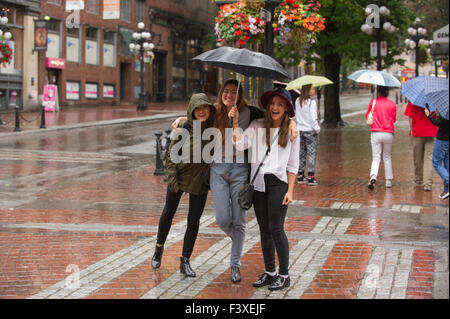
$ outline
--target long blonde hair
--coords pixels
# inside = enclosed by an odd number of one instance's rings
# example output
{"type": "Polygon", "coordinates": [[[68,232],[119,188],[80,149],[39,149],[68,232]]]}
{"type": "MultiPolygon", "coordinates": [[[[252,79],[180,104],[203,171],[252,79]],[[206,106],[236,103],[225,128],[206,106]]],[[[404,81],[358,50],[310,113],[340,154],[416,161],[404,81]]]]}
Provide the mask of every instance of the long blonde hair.
{"type": "MultiPolygon", "coordinates": [[[[285,148],[288,142],[289,122],[289,118],[287,110],[287,106],[286,105],[286,110],[283,116],[279,131],[278,138],[278,144],[284,148],[285,148]]],[[[264,125],[266,134],[265,133],[266,144],[269,148],[271,145],[270,129],[272,128],[273,121],[269,110],[269,106],[272,102],[273,97],[268,101],[267,105],[268,105],[267,109],[265,113],[264,121],[264,125]]]]}
{"type": "Polygon", "coordinates": [[[227,128],[229,124],[229,119],[226,105],[223,103],[222,98],[226,85],[232,84],[236,86],[236,89],[239,85],[237,104],[238,111],[240,112],[247,106],[247,102],[244,95],[242,84],[240,86],[238,81],[234,79],[230,79],[223,84],[219,92],[218,99],[216,105],[216,110],[214,120],[214,127],[220,130],[222,137],[222,143],[226,142],[225,141],[225,128],[227,128]]]}

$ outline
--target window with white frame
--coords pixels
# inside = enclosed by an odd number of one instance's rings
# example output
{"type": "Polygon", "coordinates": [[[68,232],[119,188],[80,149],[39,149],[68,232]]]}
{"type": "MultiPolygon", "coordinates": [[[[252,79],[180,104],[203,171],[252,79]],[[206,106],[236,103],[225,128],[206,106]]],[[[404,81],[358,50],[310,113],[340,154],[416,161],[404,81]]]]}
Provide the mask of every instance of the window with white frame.
{"type": "Polygon", "coordinates": [[[98,42],[98,29],[93,27],[87,27],[86,30],[85,52],[86,65],[87,64],[99,65],[98,42]]]}
{"type": "Polygon", "coordinates": [[[99,14],[99,0],[85,0],[86,10],[87,13],[95,14],[99,14]]]}
{"type": "Polygon", "coordinates": [[[53,58],[61,58],[61,20],[51,19],[47,22],[48,34],[46,57],[53,58]]]}
{"type": "Polygon", "coordinates": [[[143,0],[135,0],[135,23],[144,22],[145,14],[145,1],[143,0]]]}
{"type": "Polygon", "coordinates": [[[73,62],[80,63],[81,52],[80,37],[80,28],[68,28],[67,30],[66,45],[66,57],[67,61],[73,62]]]}
{"type": "Polygon", "coordinates": [[[111,67],[115,67],[116,37],[116,32],[112,31],[104,31],[104,35],[103,54],[103,65],[106,66],[111,67]]]}
{"type": "Polygon", "coordinates": [[[131,22],[131,0],[121,0],[120,3],[120,19],[123,21],[127,22],[131,22]]]}
{"type": "Polygon", "coordinates": [[[61,5],[62,0],[47,0],[47,3],[51,4],[60,5],[61,5]]]}

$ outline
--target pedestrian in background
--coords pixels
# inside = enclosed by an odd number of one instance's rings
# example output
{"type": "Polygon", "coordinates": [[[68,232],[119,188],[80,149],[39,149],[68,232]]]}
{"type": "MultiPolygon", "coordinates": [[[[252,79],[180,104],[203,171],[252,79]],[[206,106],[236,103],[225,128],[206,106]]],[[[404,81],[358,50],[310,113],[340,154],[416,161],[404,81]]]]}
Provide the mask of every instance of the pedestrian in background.
{"type": "Polygon", "coordinates": [[[445,119],[440,115],[439,111],[436,111],[436,117],[435,119],[427,107],[424,111],[426,115],[433,125],[436,125],[438,128],[437,136],[434,142],[433,148],[432,163],[434,168],[443,181],[444,185],[443,191],[438,198],[445,199],[449,197],[449,120],[445,119]]]}
{"type": "Polygon", "coordinates": [[[312,85],[306,85],[301,88],[301,93],[295,102],[295,115],[299,131],[300,141],[299,164],[297,181],[300,183],[308,183],[308,185],[313,186],[318,185],[315,175],[315,170],[320,127],[318,117],[317,103],[313,98],[316,92],[312,85]],[[308,178],[305,177],[306,161],[308,158],[308,178]]]}
{"type": "Polygon", "coordinates": [[[373,122],[370,129],[371,133],[372,161],[368,186],[369,190],[373,190],[377,180],[378,171],[381,161],[381,154],[383,154],[383,158],[385,173],[385,186],[388,188],[392,187],[393,171],[392,166],[391,155],[393,140],[395,132],[394,124],[396,120],[396,104],[388,98],[389,92],[389,87],[379,86],[377,88],[377,98],[370,101],[366,115],[366,119],[368,117],[370,112],[372,112],[373,122]]]}
{"type": "Polygon", "coordinates": [[[425,109],[408,102],[406,109],[404,114],[409,117],[409,122],[410,128],[409,135],[412,136],[413,151],[414,171],[415,176],[414,183],[419,186],[423,185],[424,191],[431,191],[433,182],[433,167],[432,163],[433,145],[438,129],[438,127],[432,124],[428,119],[425,113],[425,109]]]}
{"type": "MultiPolygon", "coordinates": [[[[202,152],[203,146],[211,141],[202,140],[200,144],[195,144],[199,141],[194,141],[192,129],[194,120],[201,121],[201,131],[202,131],[212,126],[214,117],[215,110],[214,106],[205,94],[199,93],[192,96],[190,100],[187,112],[187,121],[180,123],[178,127],[183,127],[189,131],[189,155],[178,153],[180,159],[188,156],[188,161],[176,161],[171,156],[171,151],[174,145],[182,139],[172,140],[169,147],[166,167],[167,171],[167,179],[168,183],[166,195],[166,201],[159,222],[157,238],[155,250],[152,260],[152,267],[156,269],[160,267],[165,243],[166,239],[171,227],[173,218],[176,212],[183,193],[189,193],[189,207],[187,219],[187,226],[183,242],[182,255],[180,258],[180,271],[187,276],[193,277],[197,276],[190,265],[189,259],[193,251],[194,245],[198,234],[200,221],[205,205],[207,197],[208,189],[204,182],[203,176],[204,176],[209,164],[204,162],[196,163],[192,159],[194,152],[202,152]]],[[[180,148],[181,153],[184,148],[180,148]]],[[[187,137],[184,143],[188,141],[187,137]]]]}
{"type": "Polygon", "coordinates": [[[261,244],[265,267],[265,273],[261,275],[259,279],[252,284],[256,287],[268,286],[269,290],[278,290],[290,286],[290,280],[288,271],[289,265],[289,245],[284,226],[288,205],[292,202],[296,176],[299,162],[299,137],[292,142],[289,138],[289,117],[295,116],[294,109],[289,92],[282,88],[277,88],[276,90],[265,92],[260,98],[261,106],[267,110],[265,118],[252,121],[248,129],[241,133],[239,126],[239,113],[235,107],[230,111],[229,115],[233,120],[233,136],[237,149],[242,150],[252,148],[253,154],[251,168],[251,179],[256,175],[254,183],[254,210],[260,228],[261,244]],[[275,250],[278,256],[279,270],[277,275],[275,265],[275,250]],[[275,128],[275,138],[270,132],[275,128]],[[260,168],[262,158],[265,158],[260,168]],[[268,156],[264,157],[267,150],[268,156]]]}

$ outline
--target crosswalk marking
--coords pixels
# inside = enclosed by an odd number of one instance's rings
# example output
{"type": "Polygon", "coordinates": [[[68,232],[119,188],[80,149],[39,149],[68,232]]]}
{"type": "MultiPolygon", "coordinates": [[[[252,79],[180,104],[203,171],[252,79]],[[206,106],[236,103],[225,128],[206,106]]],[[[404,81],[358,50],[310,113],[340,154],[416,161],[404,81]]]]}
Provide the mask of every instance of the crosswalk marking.
{"type": "Polygon", "coordinates": [[[360,203],[351,203],[337,202],[333,202],[333,204],[329,207],[332,209],[358,209],[362,207],[362,204],[360,203]]]}
{"type": "Polygon", "coordinates": [[[397,205],[393,205],[391,209],[393,211],[403,212],[407,212],[415,214],[419,214],[422,208],[423,208],[422,206],[414,205],[405,205],[395,204],[397,205]]]}
{"type": "MultiPolygon", "coordinates": [[[[192,278],[187,278],[179,273],[175,273],[166,280],[151,289],[140,298],[142,299],[152,299],[159,298],[163,299],[180,298],[192,299],[219,276],[229,268],[229,264],[228,260],[230,255],[231,247],[231,241],[228,236],[211,247],[193,260],[191,262],[192,267],[196,270],[196,277],[192,278]]],[[[243,254],[247,253],[259,240],[259,236],[247,236],[243,249],[243,254]]]]}
{"type": "Polygon", "coordinates": [[[3,149],[0,155],[0,160],[41,161],[64,162],[75,162],[92,164],[113,161],[130,159],[128,156],[116,155],[105,152],[81,152],[59,151],[31,150],[3,149]]]}
{"type": "Polygon", "coordinates": [[[357,294],[357,299],[405,299],[409,275],[413,258],[413,249],[396,249],[392,248],[376,247],[373,251],[357,294]]]}
{"type": "MultiPolygon", "coordinates": [[[[74,299],[86,297],[107,283],[143,262],[151,257],[156,241],[156,235],[152,237],[140,240],[132,245],[117,252],[98,262],[87,267],[79,272],[79,286],[74,289],[67,288],[67,278],[29,297],[29,299],[60,299],[65,298],[74,299]]],[[[165,246],[168,247],[185,237],[183,232],[176,233],[172,231],[168,237],[165,246]]],[[[204,216],[201,220],[201,226],[211,223],[213,216],[204,216]]],[[[184,220],[177,224],[177,227],[185,227],[188,221],[184,220]]]]}

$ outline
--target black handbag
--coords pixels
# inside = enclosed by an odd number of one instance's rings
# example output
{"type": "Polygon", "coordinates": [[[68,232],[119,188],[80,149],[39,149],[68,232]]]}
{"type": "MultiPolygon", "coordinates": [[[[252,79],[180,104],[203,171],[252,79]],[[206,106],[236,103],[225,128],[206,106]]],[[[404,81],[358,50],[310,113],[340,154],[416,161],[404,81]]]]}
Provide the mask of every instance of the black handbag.
{"type": "MultiPolygon", "coordinates": [[[[264,161],[268,155],[270,151],[270,145],[266,151],[265,155],[258,167],[250,183],[244,183],[241,187],[241,189],[238,195],[238,202],[242,209],[246,210],[250,209],[253,204],[254,194],[254,186],[253,184],[256,177],[264,161]]],[[[271,142],[272,145],[277,138],[278,136],[278,132],[274,137],[271,142]]]]}

